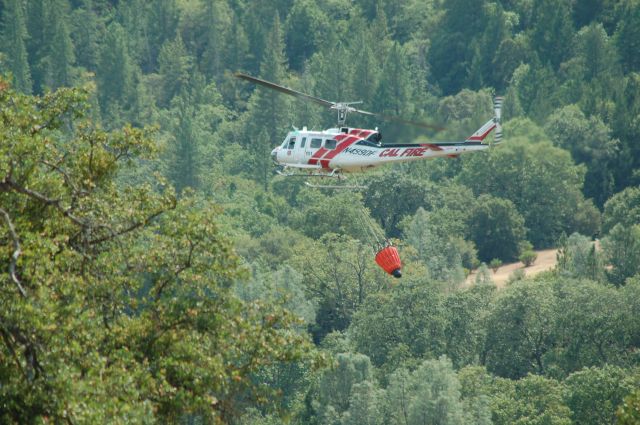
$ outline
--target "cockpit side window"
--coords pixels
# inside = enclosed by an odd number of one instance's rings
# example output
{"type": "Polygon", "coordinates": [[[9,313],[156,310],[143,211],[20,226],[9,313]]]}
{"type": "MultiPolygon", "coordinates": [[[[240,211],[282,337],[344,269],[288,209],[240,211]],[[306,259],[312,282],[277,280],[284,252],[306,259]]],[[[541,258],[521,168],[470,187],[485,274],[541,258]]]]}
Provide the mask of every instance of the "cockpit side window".
{"type": "Polygon", "coordinates": [[[304,148],[306,143],[307,139],[306,137],[303,137],[301,141],[301,143],[300,147],[303,148],[304,148]]]}
{"type": "Polygon", "coordinates": [[[294,149],[295,145],[296,138],[294,137],[292,137],[289,141],[287,149],[294,149]]]}
{"type": "Polygon", "coordinates": [[[337,141],[333,139],[326,139],[324,145],[325,149],[335,149],[337,144],[337,141]]]}
{"type": "Polygon", "coordinates": [[[320,148],[322,143],[322,139],[318,138],[312,138],[310,144],[310,148],[314,149],[319,148],[320,148]]]}

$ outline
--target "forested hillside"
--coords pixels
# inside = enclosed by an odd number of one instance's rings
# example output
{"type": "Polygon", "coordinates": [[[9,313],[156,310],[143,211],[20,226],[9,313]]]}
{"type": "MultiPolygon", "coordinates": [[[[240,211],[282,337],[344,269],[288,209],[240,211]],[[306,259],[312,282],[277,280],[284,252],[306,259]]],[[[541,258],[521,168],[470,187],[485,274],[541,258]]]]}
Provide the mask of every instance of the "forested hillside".
{"type": "Polygon", "coordinates": [[[640,424],[640,0],[498,0],[0,0],[0,423],[182,423],[362,425],[465,424],[640,424]],[[335,125],[334,113],[235,78],[240,71],[333,101],[363,101],[362,109],[443,126],[445,131],[430,132],[365,116],[349,116],[350,126],[380,129],[388,143],[464,139],[493,115],[492,96],[503,95],[504,140],[486,152],[387,167],[357,177],[365,191],[336,191],[308,188],[303,181],[276,176],[269,153],[294,126],[321,129],[335,125]],[[534,249],[558,247],[558,267],[533,279],[516,272],[504,289],[496,289],[489,266],[520,260],[535,261],[534,249]],[[400,248],[404,278],[396,280],[381,271],[373,260],[375,235],[384,234],[400,248]],[[474,286],[462,285],[474,268],[478,272],[474,286]]]}

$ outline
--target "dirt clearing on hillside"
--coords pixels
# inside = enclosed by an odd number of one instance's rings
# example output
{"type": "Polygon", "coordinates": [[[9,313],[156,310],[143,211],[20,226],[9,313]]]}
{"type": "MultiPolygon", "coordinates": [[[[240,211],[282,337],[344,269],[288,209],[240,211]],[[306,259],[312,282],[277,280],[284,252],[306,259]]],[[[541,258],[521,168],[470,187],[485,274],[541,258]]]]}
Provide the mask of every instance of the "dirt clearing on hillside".
{"type": "MultiPolygon", "coordinates": [[[[557,249],[550,249],[548,250],[544,250],[536,251],[538,256],[534,264],[528,267],[524,267],[524,264],[521,262],[506,264],[499,268],[496,273],[490,270],[491,276],[492,279],[498,288],[504,287],[509,277],[518,269],[524,269],[526,276],[530,277],[544,271],[547,271],[554,268],[557,260],[556,257],[557,249]]],[[[476,272],[474,271],[466,279],[465,285],[470,285],[475,282],[476,272]]]]}

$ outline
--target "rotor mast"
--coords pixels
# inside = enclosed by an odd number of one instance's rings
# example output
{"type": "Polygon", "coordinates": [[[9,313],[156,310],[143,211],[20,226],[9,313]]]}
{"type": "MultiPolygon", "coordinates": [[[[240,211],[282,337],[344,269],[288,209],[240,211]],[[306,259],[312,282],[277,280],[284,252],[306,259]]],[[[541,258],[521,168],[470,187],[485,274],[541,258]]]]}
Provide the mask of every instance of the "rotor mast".
{"type": "Polygon", "coordinates": [[[330,108],[337,110],[337,123],[340,128],[345,125],[348,113],[353,112],[358,112],[358,110],[349,105],[363,104],[363,101],[358,101],[356,102],[342,102],[336,103],[330,108]]]}

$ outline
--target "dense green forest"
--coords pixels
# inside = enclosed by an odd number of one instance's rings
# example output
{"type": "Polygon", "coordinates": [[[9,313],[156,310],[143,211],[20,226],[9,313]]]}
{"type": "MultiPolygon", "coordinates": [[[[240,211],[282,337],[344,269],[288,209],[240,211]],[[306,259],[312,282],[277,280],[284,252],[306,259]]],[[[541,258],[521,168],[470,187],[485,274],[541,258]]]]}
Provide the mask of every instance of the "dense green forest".
{"type": "Polygon", "coordinates": [[[360,425],[467,424],[640,424],[640,0],[563,0],[0,0],[0,423],[183,423],[360,425]],[[381,129],[387,142],[464,139],[492,115],[492,96],[504,95],[504,142],[483,153],[387,167],[358,177],[368,187],[361,192],[314,189],[275,174],[269,153],[293,127],[325,128],[335,125],[333,113],[234,78],[238,70],[333,101],[364,101],[362,109],[440,124],[447,129],[435,134],[362,116],[350,116],[350,126],[381,129]],[[504,288],[497,288],[487,265],[530,258],[533,249],[558,247],[556,269],[530,278],[516,272],[504,288]],[[397,281],[380,270],[373,261],[372,231],[393,239],[403,260],[404,277],[397,281]],[[463,283],[473,269],[478,270],[474,285],[463,283]]]}

